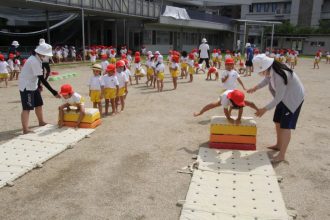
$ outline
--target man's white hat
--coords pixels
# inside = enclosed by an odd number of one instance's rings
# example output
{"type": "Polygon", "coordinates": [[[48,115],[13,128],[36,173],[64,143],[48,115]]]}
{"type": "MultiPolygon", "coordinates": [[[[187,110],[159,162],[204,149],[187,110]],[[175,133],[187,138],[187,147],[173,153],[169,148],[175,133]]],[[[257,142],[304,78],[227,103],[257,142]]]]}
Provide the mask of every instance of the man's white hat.
{"type": "Polygon", "coordinates": [[[207,43],[207,42],[206,38],[203,38],[202,41],[202,43],[207,43]]]}
{"type": "Polygon", "coordinates": [[[19,46],[19,45],[18,41],[13,41],[12,44],[12,46],[19,46]]]}
{"type": "Polygon", "coordinates": [[[252,63],[253,61],[254,72],[255,72],[259,73],[264,71],[268,69],[273,63],[274,62],[274,58],[269,57],[264,54],[259,54],[253,58],[252,63]]]}
{"type": "Polygon", "coordinates": [[[251,44],[250,43],[246,43],[246,47],[251,47],[251,44]]]}
{"type": "Polygon", "coordinates": [[[46,39],[41,38],[39,41],[39,45],[46,43],[45,40],[46,39]]]}
{"type": "Polygon", "coordinates": [[[46,43],[42,44],[38,46],[37,47],[35,50],[35,52],[41,55],[52,57],[53,56],[52,51],[52,46],[46,43]]]}

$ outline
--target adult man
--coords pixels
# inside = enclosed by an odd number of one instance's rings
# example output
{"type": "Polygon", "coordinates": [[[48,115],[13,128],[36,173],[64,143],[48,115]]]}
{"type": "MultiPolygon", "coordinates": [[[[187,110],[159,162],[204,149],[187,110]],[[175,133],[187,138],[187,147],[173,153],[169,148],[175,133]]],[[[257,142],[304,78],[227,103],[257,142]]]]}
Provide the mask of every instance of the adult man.
{"type": "Polygon", "coordinates": [[[42,59],[46,56],[52,56],[52,46],[48,44],[44,43],[38,46],[35,50],[35,55],[31,55],[27,60],[23,67],[19,76],[19,87],[21,99],[22,106],[23,110],[21,114],[21,120],[24,134],[31,132],[28,125],[29,121],[29,116],[30,110],[35,110],[36,115],[40,126],[46,125],[43,116],[42,108],[43,102],[40,92],[38,88],[38,80],[40,80],[45,86],[55,97],[60,98],[57,91],[52,88],[45,79],[43,75],[42,68],[42,59]]]}
{"type": "Polygon", "coordinates": [[[253,50],[250,43],[246,43],[246,65],[245,63],[246,67],[246,72],[245,76],[251,76],[253,64],[252,62],[253,58],[253,50]]]}
{"type": "Polygon", "coordinates": [[[204,60],[206,63],[206,67],[208,68],[210,67],[209,62],[209,56],[210,58],[209,52],[210,48],[208,44],[207,43],[206,37],[202,39],[202,43],[199,47],[199,64],[202,64],[204,60]]]}

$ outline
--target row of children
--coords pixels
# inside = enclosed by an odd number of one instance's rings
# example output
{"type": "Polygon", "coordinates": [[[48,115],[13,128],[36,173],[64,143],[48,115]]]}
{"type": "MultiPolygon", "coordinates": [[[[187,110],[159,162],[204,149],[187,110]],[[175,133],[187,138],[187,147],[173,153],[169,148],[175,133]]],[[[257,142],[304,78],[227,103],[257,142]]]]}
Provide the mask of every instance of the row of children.
{"type": "Polygon", "coordinates": [[[8,80],[18,79],[19,74],[21,70],[21,68],[24,63],[23,63],[25,60],[21,63],[20,58],[20,54],[19,53],[15,54],[10,53],[6,62],[5,57],[3,54],[0,54],[0,82],[4,81],[7,88],[8,84],[8,80]]]}

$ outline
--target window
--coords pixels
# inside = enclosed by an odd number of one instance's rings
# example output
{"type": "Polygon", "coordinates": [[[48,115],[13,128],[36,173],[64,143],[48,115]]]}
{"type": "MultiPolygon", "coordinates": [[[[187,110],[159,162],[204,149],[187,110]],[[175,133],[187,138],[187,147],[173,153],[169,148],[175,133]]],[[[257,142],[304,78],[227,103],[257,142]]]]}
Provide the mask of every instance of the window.
{"type": "Polygon", "coordinates": [[[317,42],[313,41],[311,43],[310,41],[310,46],[317,46],[317,42]]]}
{"type": "Polygon", "coordinates": [[[144,30],[143,35],[143,44],[148,45],[152,44],[152,31],[150,30],[144,30]]]}
{"type": "Polygon", "coordinates": [[[156,32],[154,29],[152,32],[152,45],[156,45],[156,35],[157,37],[156,32]]]}
{"type": "Polygon", "coordinates": [[[269,3],[265,3],[264,6],[264,12],[269,12],[270,3],[269,5],[269,3]]]}
{"type": "Polygon", "coordinates": [[[170,37],[169,44],[172,45],[173,43],[173,32],[170,32],[170,37]]]}
{"type": "Polygon", "coordinates": [[[157,44],[164,45],[168,45],[170,42],[170,32],[166,31],[157,31],[157,38],[156,36],[157,41],[156,39],[157,44]]]}
{"type": "Polygon", "coordinates": [[[324,47],[325,46],[325,42],[318,42],[318,46],[320,47],[324,47]]]}
{"type": "Polygon", "coordinates": [[[253,4],[249,5],[249,12],[252,13],[253,13],[253,4]]]}
{"type": "Polygon", "coordinates": [[[276,12],[277,8],[277,3],[272,3],[272,12],[276,12]]]}
{"type": "Polygon", "coordinates": [[[260,3],[256,4],[256,10],[257,12],[261,12],[261,8],[262,4],[258,4],[260,3]]]}

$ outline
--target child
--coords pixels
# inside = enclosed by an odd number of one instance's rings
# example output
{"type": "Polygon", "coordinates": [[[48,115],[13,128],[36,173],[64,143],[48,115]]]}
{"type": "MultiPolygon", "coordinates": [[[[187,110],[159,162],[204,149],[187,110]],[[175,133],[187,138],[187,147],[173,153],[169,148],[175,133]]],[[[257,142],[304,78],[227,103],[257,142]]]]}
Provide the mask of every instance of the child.
{"type": "Polygon", "coordinates": [[[240,77],[236,70],[234,70],[234,60],[231,58],[229,58],[225,60],[225,71],[223,72],[221,80],[223,84],[223,91],[230,90],[234,90],[236,87],[236,79],[245,91],[245,88],[242,82],[239,77],[240,77]]]}
{"type": "Polygon", "coordinates": [[[212,75],[210,74],[215,74],[216,76],[215,80],[218,80],[219,78],[219,74],[215,66],[214,66],[210,68],[207,74],[207,76],[206,80],[212,80],[212,75]]]}
{"type": "Polygon", "coordinates": [[[320,53],[319,51],[318,51],[315,56],[314,61],[314,68],[312,69],[315,69],[316,65],[319,70],[319,63],[321,58],[320,53]]]}
{"type": "Polygon", "coordinates": [[[104,83],[101,75],[102,71],[102,68],[100,64],[94,64],[92,68],[93,72],[93,76],[90,79],[88,84],[89,86],[89,94],[91,101],[92,103],[93,101],[93,108],[98,108],[101,115],[102,115],[102,106],[101,101],[103,97],[104,91],[104,83]]]}
{"type": "Polygon", "coordinates": [[[326,64],[330,63],[330,53],[328,50],[326,53],[326,64]]]}
{"type": "Polygon", "coordinates": [[[182,51],[181,57],[180,61],[181,59],[181,79],[183,79],[185,77],[186,80],[188,73],[188,63],[187,65],[188,60],[187,53],[186,51],[182,51]]]}
{"type": "Polygon", "coordinates": [[[13,78],[16,78],[14,79],[18,80],[18,77],[21,70],[21,63],[18,57],[17,56],[15,60],[14,58],[14,63],[13,78]]]}
{"type": "Polygon", "coordinates": [[[127,54],[127,58],[129,65],[129,69],[132,61],[132,51],[130,50],[128,50],[127,54]]]}
{"type": "MultiPolygon", "coordinates": [[[[127,85],[129,80],[126,74],[125,69],[125,62],[122,60],[120,60],[116,62],[116,70],[117,70],[116,74],[118,79],[119,85],[119,90],[117,98],[118,100],[119,98],[121,106],[121,111],[119,112],[117,108],[116,110],[118,114],[119,113],[124,111],[125,103],[125,98],[128,93],[127,85]]],[[[118,108],[118,104],[117,107],[118,108]]],[[[117,100],[116,101],[117,103],[117,100]]]]}
{"type": "Polygon", "coordinates": [[[8,87],[8,82],[9,72],[8,74],[9,65],[4,59],[4,57],[1,53],[0,56],[0,82],[3,81],[5,81],[5,86],[8,87]]]}
{"type": "Polygon", "coordinates": [[[295,53],[293,49],[292,51],[290,51],[288,59],[290,66],[291,69],[294,69],[295,65],[295,53]]]}
{"type": "Polygon", "coordinates": [[[170,67],[170,70],[173,82],[174,90],[176,90],[177,86],[177,78],[179,74],[179,56],[175,55],[172,58],[172,63],[170,67]]]}
{"type": "Polygon", "coordinates": [[[116,53],[114,49],[112,49],[110,55],[110,62],[111,64],[115,64],[116,63],[116,59],[115,56],[116,58],[116,53]]]}
{"type": "Polygon", "coordinates": [[[188,65],[188,71],[190,79],[189,82],[193,82],[193,74],[195,73],[194,60],[194,54],[192,53],[189,54],[188,65]]]}
{"type": "Polygon", "coordinates": [[[246,71],[245,61],[241,59],[239,62],[239,74],[242,75],[243,75],[246,71]]]}
{"type": "Polygon", "coordinates": [[[135,56],[134,63],[135,61],[135,75],[134,73],[137,86],[139,84],[138,80],[140,79],[141,75],[141,69],[142,71],[141,62],[140,64],[141,59],[140,56],[135,56]]]}
{"type": "Polygon", "coordinates": [[[64,109],[70,110],[70,107],[76,107],[77,109],[76,111],[80,113],[75,128],[78,128],[85,114],[85,111],[83,97],[79,94],[73,91],[73,89],[71,85],[69,84],[65,84],[61,86],[60,94],[63,98],[64,105],[59,106],[59,120],[58,124],[60,128],[63,126],[64,113],[64,109]]]}
{"type": "Polygon", "coordinates": [[[159,55],[157,60],[158,62],[156,66],[155,73],[156,71],[157,77],[157,86],[158,92],[162,92],[163,90],[164,83],[163,82],[164,78],[165,66],[163,63],[163,56],[161,55],[159,55]]]}
{"type": "Polygon", "coordinates": [[[102,60],[101,65],[102,69],[102,73],[100,74],[105,75],[106,73],[106,69],[109,64],[108,59],[107,61],[108,57],[106,54],[104,54],[101,56],[102,60]]]}
{"type": "Polygon", "coordinates": [[[217,63],[218,61],[217,60],[218,54],[216,49],[213,49],[213,51],[211,55],[212,57],[212,64],[213,66],[217,66],[218,64],[217,63]]]}
{"type": "Polygon", "coordinates": [[[11,53],[10,52],[7,62],[9,65],[9,69],[10,79],[9,79],[10,81],[13,80],[14,76],[14,61],[15,55],[11,53]]]}
{"type": "MultiPolygon", "coordinates": [[[[132,84],[132,76],[131,78],[132,74],[130,70],[129,63],[130,62],[126,59],[124,59],[125,65],[125,73],[129,80],[131,86],[132,84]]],[[[125,99],[127,95],[128,94],[125,94],[125,99]]]]}
{"type": "Polygon", "coordinates": [[[218,69],[220,69],[222,64],[222,53],[220,49],[218,49],[217,52],[218,56],[217,57],[218,69]]]}
{"type": "Polygon", "coordinates": [[[147,78],[146,85],[149,86],[149,82],[151,82],[150,86],[152,86],[154,74],[154,68],[153,70],[154,62],[154,56],[151,54],[149,54],[148,57],[148,59],[146,63],[147,71],[147,78]]]}
{"type": "Polygon", "coordinates": [[[109,64],[106,69],[107,75],[103,75],[104,87],[105,109],[105,114],[108,115],[109,103],[110,102],[111,102],[112,112],[110,115],[115,115],[116,113],[116,97],[118,97],[119,91],[119,82],[117,76],[115,76],[116,70],[116,66],[113,64],[109,64]]]}
{"type": "Polygon", "coordinates": [[[203,107],[199,112],[196,112],[193,114],[195,118],[196,117],[203,114],[203,113],[216,107],[223,106],[224,110],[224,113],[228,121],[233,124],[240,124],[243,112],[243,108],[246,106],[250,107],[257,111],[258,111],[258,109],[256,105],[252,102],[245,100],[245,96],[244,93],[238,90],[227,90],[220,96],[219,100],[218,100],[203,107]],[[235,119],[231,117],[231,112],[233,109],[238,110],[238,116],[236,120],[235,119]]]}
{"type": "Polygon", "coordinates": [[[97,55],[96,57],[96,52],[94,49],[92,52],[91,50],[90,57],[90,61],[93,65],[94,64],[96,63],[96,59],[97,55]]]}
{"type": "Polygon", "coordinates": [[[229,58],[233,58],[232,57],[230,50],[226,50],[225,59],[225,60],[229,58]]]}

